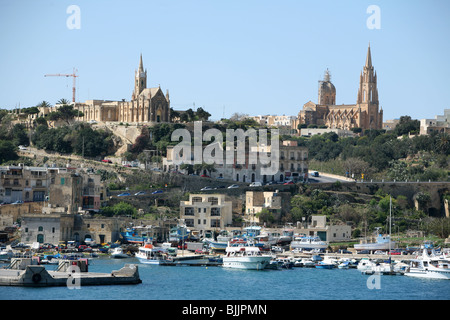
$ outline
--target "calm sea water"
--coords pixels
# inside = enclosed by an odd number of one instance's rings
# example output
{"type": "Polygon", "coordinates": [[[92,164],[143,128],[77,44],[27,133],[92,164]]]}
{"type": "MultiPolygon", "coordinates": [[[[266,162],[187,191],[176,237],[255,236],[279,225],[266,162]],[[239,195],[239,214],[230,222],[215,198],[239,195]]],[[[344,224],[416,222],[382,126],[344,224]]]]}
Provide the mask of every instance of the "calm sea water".
{"type": "Polygon", "coordinates": [[[379,288],[370,289],[367,282],[369,276],[363,275],[356,269],[343,270],[337,269],[294,268],[289,270],[268,270],[260,271],[227,269],[220,267],[177,267],[146,265],[139,263],[137,259],[112,259],[104,257],[92,260],[90,267],[91,272],[109,272],[120,269],[127,263],[138,264],[142,283],[137,285],[109,286],[87,286],[77,290],[64,287],[38,288],[10,287],[0,287],[0,299],[5,300],[132,300],[270,300],[450,300],[450,281],[438,280],[417,279],[404,276],[380,276],[379,288]]]}

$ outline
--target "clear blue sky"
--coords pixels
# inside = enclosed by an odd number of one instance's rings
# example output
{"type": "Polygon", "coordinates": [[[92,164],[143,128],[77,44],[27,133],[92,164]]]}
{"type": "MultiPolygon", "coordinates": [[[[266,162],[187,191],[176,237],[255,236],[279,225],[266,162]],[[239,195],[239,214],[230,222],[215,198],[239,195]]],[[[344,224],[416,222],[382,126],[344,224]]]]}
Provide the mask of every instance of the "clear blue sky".
{"type": "Polygon", "coordinates": [[[72,73],[73,66],[78,69],[76,101],[92,99],[130,100],[133,88],[134,74],[141,53],[148,72],[148,87],[161,86],[164,92],[169,89],[172,108],[180,110],[195,106],[205,108],[217,119],[238,112],[252,115],[269,114],[297,115],[303,104],[309,101],[317,102],[318,82],[328,67],[337,90],[337,104],[355,104],[359,77],[365,61],[368,42],[371,46],[373,64],[377,72],[379,96],[385,120],[407,115],[417,119],[433,117],[449,107],[450,0],[420,1],[333,0],[311,1],[289,0],[272,1],[260,0],[164,0],[156,1],[70,0],[0,0],[0,108],[8,108],[33,106],[44,100],[53,104],[61,98],[72,99],[72,78],[43,76],[54,73],[72,73]],[[66,21],[71,15],[65,12],[71,4],[79,5],[81,28],[72,30],[67,27],[66,21]],[[372,4],[380,7],[381,29],[369,29],[365,23],[371,15],[365,11],[372,4]]]}

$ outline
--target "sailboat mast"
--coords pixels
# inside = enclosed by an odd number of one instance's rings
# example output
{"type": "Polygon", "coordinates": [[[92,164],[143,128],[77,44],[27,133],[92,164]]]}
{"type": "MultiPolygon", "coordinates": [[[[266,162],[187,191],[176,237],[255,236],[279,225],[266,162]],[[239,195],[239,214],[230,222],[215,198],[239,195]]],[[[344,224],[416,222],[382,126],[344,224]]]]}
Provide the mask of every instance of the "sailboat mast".
{"type": "Polygon", "coordinates": [[[389,230],[389,251],[391,251],[391,234],[392,218],[392,199],[390,195],[390,213],[389,230]]]}

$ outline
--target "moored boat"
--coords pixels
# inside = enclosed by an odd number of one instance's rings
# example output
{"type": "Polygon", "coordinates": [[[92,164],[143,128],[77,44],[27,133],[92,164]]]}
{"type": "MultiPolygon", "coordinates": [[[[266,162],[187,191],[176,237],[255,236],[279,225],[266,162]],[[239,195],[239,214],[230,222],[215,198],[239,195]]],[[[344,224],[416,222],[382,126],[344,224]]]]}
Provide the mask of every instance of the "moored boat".
{"type": "Polygon", "coordinates": [[[335,264],[323,261],[319,261],[319,262],[315,264],[315,268],[320,269],[331,269],[335,268],[335,264]]]}
{"type": "Polygon", "coordinates": [[[230,268],[244,269],[261,270],[265,269],[269,264],[272,257],[270,255],[266,255],[262,254],[259,248],[255,246],[250,243],[244,244],[236,244],[232,245],[230,244],[227,246],[225,255],[223,257],[223,267],[230,268]]]}
{"type": "Polygon", "coordinates": [[[111,258],[120,259],[125,258],[129,258],[130,256],[124,252],[123,253],[123,249],[120,247],[115,247],[111,253],[111,258]]]}
{"type": "Polygon", "coordinates": [[[151,244],[146,244],[143,246],[139,247],[138,251],[135,255],[135,256],[141,263],[158,265],[162,262],[168,261],[168,257],[167,248],[159,247],[155,247],[151,244]]]}
{"type": "Polygon", "coordinates": [[[436,257],[429,257],[426,247],[423,251],[422,257],[415,259],[410,260],[410,266],[406,270],[405,274],[406,276],[422,278],[437,279],[445,279],[450,280],[450,261],[448,260],[436,257]]]}

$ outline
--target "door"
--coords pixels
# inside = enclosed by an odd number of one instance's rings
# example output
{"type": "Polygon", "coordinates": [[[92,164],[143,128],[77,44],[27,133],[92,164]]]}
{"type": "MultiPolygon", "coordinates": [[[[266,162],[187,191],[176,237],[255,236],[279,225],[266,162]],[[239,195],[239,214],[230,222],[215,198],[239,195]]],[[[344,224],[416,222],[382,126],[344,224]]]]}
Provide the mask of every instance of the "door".
{"type": "Polygon", "coordinates": [[[42,243],[44,243],[44,235],[42,234],[38,234],[37,237],[37,242],[42,243]]]}

